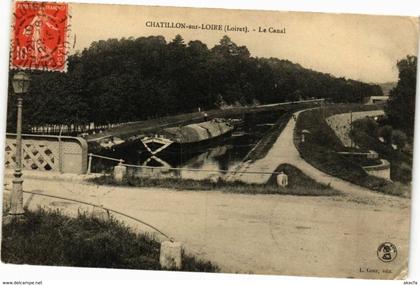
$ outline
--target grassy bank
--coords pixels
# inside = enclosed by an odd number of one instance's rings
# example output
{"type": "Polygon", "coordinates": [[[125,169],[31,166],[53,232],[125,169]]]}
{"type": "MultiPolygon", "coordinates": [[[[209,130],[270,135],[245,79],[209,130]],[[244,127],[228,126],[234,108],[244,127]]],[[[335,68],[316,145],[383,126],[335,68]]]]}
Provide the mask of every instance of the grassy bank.
{"type": "Polygon", "coordinates": [[[329,127],[324,118],[336,114],[348,112],[351,110],[356,111],[362,111],[371,110],[377,108],[376,106],[353,105],[345,106],[330,106],[323,110],[319,109],[311,110],[301,113],[296,124],[295,135],[295,143],[301,155],[304,159],[315,167],[329,174],[370,189],[376,191],[399,196],[407,196],[408,194],[405,188],[398,186],[387,180],[373,176],[367,174],[360,165],[350,158],[342,156],[336,153],[338,151],[344,151],[346,150],[333,130],[329,127]],[[301,130],[307,130],[311,133],[307,137],[304,143],[299,141],[301,130]]]}
{"type": "MultiPolygon", "coordinates": [[[[300,191],[304,191],[304,189],[318,192],[319,193],[332,193],[339,194],[339,192],[326,185],[321,184],[304,174],[301,170],[289,164],[281,164],[276,168],[275,172],[283,172],[288,175],[289,188],[290,187],[299,189],[303,189],[300,191]]],[[[268,185],[276,185],[276,179],[277,179],[276,175],[272,175],[268,181],[268,185]]]]}
{"type": "Polygon", "coordinates": [[[111,175],[105,175],[95,178],[90,179],[90,182],[100,185],[110,185],[132,187],[164,188],[184,191],[219,191],[231,193],[250,194],[273,194],[288,195],[311,196],[325,196],[338,195],[339,192],[329,187],[320,184],[308,177],[295,167],[283,164],[278,167],[276,171],[284,171],[289,177],[289,184],[287,188],[279,187],[276,183],[276,175],[271,175],[268,183],[264,185],[258,184],[249,184],[238,181],[230,182],[219,179],[215,181],[211,180],[199,180],[172,178],[151,178],[137,177],[130,175],[121,182],[116,182],[111,175]]]}
{"type": "MultiPolygon", "coordinates": [[[[77,218],[71,218],[63,215],[56,211],[40,210],[33,212],[26,212],[26,219],[22,222],[13,222],[3,226],[2,237],[1,260],[6,263],[21,264],[84,267],[118,268],[133,269],[161,270],[159,261],[160,249],[160,243],[147,235],[134,233],[126,226],[114,219],[104,221],[81,213],[77,218]]],[[[184,253],[181,271],[216,272],[220,269],[207,261],[198,260],[193,256],[184,253]]]]}
{"type": "Polygon", "coordinates": [[[244,161],[249,160],[253,161],[264,158],[268,152],[272,147],[274,143],[283,130],[290,119],[292,115],[293,111],[289,111],[281,115],[279,119],[275,123],[269,130],[266,134],[250,152],[244,159],[244,161]]]}

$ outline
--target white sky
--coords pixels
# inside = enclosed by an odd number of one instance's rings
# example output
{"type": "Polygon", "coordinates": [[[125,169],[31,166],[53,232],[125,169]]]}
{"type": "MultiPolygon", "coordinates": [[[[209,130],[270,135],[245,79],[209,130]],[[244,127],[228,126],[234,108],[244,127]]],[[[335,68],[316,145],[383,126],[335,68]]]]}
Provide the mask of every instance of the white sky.
{"type": "Polygon", "coordinates": [[[217,9],[178,8],[143,6],[87,4],[72,4],[71,6],[72,16],[72,32],[76,37],[75,49],[80,50],[89,46],[92,41],[114,38],[162,35],[169,41],[177,34],[181,34],[186,42],[197,39],[206,43],[210,48],[219,41],[222,36],[226,34],[239,45],[246,45],[253,56],[264,57],[276,57],[282,59],[288,59],[309,68],[339,76],[371,82],[381,82],[396,81],[398,74],[395,63],[408,54],[415,55],[417,50],[418,19],[411,17],[311,13],[271,12],[217,9]],[[258,29],[259,26],[281,28],[286,27],[286,35],[266,34],[254,32],[247,33],[212,31],[199,31],[193,30],[148,28],[144,25],[146,21],[167,21],[197,24],[203,23],[242,26],[246,25],[251,29],[258,29]]]}

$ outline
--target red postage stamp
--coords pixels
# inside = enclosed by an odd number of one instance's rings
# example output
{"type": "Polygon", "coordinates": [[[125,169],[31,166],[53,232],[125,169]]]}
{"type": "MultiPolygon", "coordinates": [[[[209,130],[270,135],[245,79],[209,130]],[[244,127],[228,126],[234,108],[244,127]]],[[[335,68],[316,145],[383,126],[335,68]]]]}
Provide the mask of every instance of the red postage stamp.
{"type": "Polygon", "coordinates": [[[14,22],[12,33],[12,41],[11,62],[10,64],[12,69],[26,69],[39,70],[58,71],[65,72],[67,67],[67,53],[68,55],[67,41],[69,21],[69,12],[67,3],[17,1],[15,1],[14,22]]]}

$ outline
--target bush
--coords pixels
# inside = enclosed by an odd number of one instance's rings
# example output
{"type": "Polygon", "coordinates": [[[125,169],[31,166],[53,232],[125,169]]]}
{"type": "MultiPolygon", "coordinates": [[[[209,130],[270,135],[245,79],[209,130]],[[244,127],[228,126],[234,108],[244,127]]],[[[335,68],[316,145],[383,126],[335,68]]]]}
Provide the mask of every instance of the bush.
{"type": "Polygon", "coordinates": [[[392,133],[392,143],[396,145],[400,151],[401,150],[403,149],[407,142],[407,137],[404,132],[403,132],[399,130],[393,130],[392,133]]]}
{"type": "Polygon", "coordinates": [[[388,145],[392,143],[392,134],[393,130],[391,126],[387,125],[384,126],[379,128],[378,133],[379,137],[382,137],[388,145]]]}
{"type": "Polygon", "coordinates": [[[369,117],[368,117],[361,119],[357,120],[352,123],[352,128],[355,129],[365,132],[375,134],[377,134],[379,126],[377,122],[373,119],[369,117]]]}
{"type": "MultiPolygon", "coordinates": [[[[412,153],[404,153],[403,151],[396,151],[392,148],[390,144],[384,144],[379,141],[377,136],[369,132],[365,132],[361,129],[355,127],[351,135],[356,144],[360,146],[365,148],[374,150],[379,153],[381,157],[387,160],[391,163],[391,179],[394,181],[398,181],[404,183],[409,183],[412,179],[412,153]]],[[[402,140],[400,141],[395,141],[399,148],[401,150],[401,145],[405,144],[406,137],[404,133],[397,130],[395,130],[390,133],[392,134],[396,134],[397,138],[396,140],[402,140]]],[[[389,132],[389,126],[385,126],[388,130],[385,132],[389,132]]]]}

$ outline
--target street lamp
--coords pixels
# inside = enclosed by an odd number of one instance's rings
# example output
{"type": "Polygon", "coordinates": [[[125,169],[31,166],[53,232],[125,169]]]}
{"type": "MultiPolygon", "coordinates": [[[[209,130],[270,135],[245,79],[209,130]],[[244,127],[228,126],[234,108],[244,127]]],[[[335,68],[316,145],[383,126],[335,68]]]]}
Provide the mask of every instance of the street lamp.
{"type": "Polygon", "coordinates": [[[22,108],[23,96],[28,90],[30,82],[30,77],[25,73],[21,71],[15,74],[12,80],[12,84],[14,92],[17,97],[17,117],[16,140],[16,149],[15,166],[13,182],[13,186],[10,199],[11,202],[10,205],[9,215],[16,217],[20,216],[24,214],[23,203],[23,190],[22,183],[23,185],[22,170],[22,108]]]}

